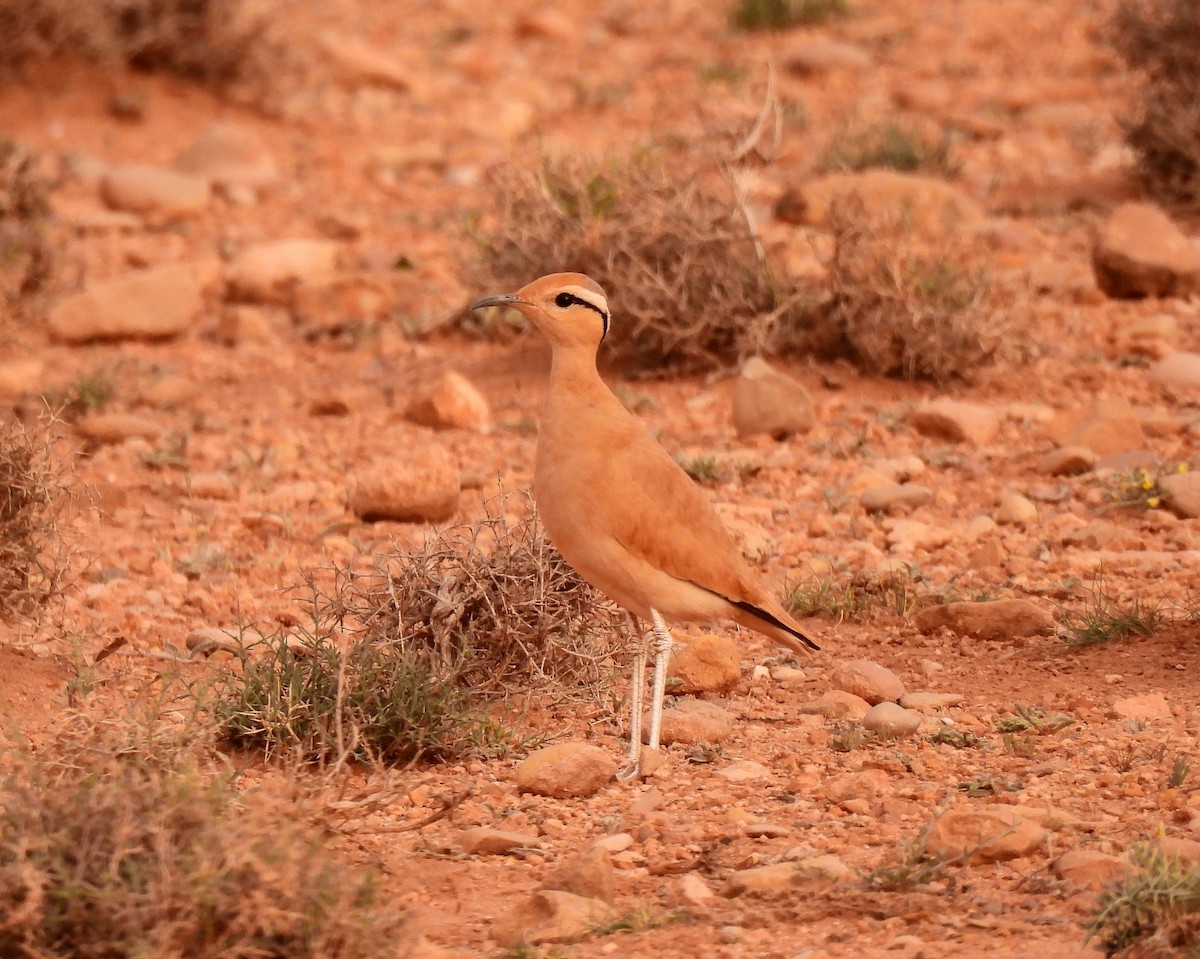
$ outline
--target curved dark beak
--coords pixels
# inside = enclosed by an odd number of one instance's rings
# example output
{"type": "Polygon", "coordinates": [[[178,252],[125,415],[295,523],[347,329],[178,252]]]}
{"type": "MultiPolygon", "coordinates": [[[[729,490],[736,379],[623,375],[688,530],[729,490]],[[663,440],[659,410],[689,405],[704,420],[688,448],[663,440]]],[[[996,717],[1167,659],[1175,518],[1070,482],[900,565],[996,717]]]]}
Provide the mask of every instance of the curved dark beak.
{"type": "Polygon", "coordinates": [[[468,310],[473,311],[493,306],[510,306],[522,302],[516,294],[503,294],[483,298],[473,303],[468,310]]]}

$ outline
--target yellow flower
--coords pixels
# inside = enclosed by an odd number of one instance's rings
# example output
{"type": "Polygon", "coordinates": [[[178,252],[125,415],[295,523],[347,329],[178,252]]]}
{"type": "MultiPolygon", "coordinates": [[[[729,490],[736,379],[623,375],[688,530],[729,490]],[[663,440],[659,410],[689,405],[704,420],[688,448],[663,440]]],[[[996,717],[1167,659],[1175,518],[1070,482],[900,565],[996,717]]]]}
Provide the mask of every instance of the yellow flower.
{"type": "Polygon", "coordinates": [[[1151,508],[1157,508],[1160,504],[1160,496],[1154,496],[1147,499],[1147,505],[1151,508]]]}

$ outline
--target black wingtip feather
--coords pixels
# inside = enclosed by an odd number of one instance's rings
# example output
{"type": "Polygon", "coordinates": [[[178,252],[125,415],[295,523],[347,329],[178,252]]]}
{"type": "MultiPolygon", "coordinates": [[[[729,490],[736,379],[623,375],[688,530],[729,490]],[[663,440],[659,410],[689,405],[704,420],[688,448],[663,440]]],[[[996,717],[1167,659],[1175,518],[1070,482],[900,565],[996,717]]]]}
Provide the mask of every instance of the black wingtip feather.
{"type": "Polygon", "coordinates": [[[820,646],[802,632],[787,624],[769,612],[748,602],[731,600],[732,604],[757,617],[793,635],[812,650],[820,650],[820,646]]]}

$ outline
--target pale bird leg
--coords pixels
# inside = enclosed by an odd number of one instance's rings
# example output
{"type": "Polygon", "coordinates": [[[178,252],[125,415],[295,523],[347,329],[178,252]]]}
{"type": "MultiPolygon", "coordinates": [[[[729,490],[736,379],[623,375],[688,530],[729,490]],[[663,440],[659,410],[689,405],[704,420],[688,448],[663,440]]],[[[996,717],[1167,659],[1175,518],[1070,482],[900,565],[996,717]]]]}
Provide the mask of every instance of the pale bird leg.
{"type": "Polygon", "coordinates": [[[627,765],[617,773],[617,779],[623,781],[636,777],[640,771],[642,716],[643,712],[646,657],[646,647],[640,624],[631,613],[630,618],[633,628],[633,641],[631,645],[633,656],[633,671],[630,698],[631,708],[629,761],[627,765]]]}
{"type": "Polygon", "coordinates": [[[659,746],[666,676],[667,660],[673,644],[671,635],[664,621],[658,611],[652,608],[651,615],[655,639],[653,644],[655,657],[654,666],[650,728],[648,747],[652,750],[657,750],[659,746]]]}

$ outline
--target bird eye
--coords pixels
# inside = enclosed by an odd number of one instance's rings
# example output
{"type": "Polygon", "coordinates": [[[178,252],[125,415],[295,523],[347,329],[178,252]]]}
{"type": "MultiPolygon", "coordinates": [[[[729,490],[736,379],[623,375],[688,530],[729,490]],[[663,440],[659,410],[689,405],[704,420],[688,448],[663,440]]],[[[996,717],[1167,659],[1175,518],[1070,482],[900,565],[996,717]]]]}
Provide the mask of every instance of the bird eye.
{"type": "Polygon", "coordinates": [[[575,302],[575,298],[571,293],[563,292],[557,295],[554,302],[559,308],[567,308],[575,302]]]}

